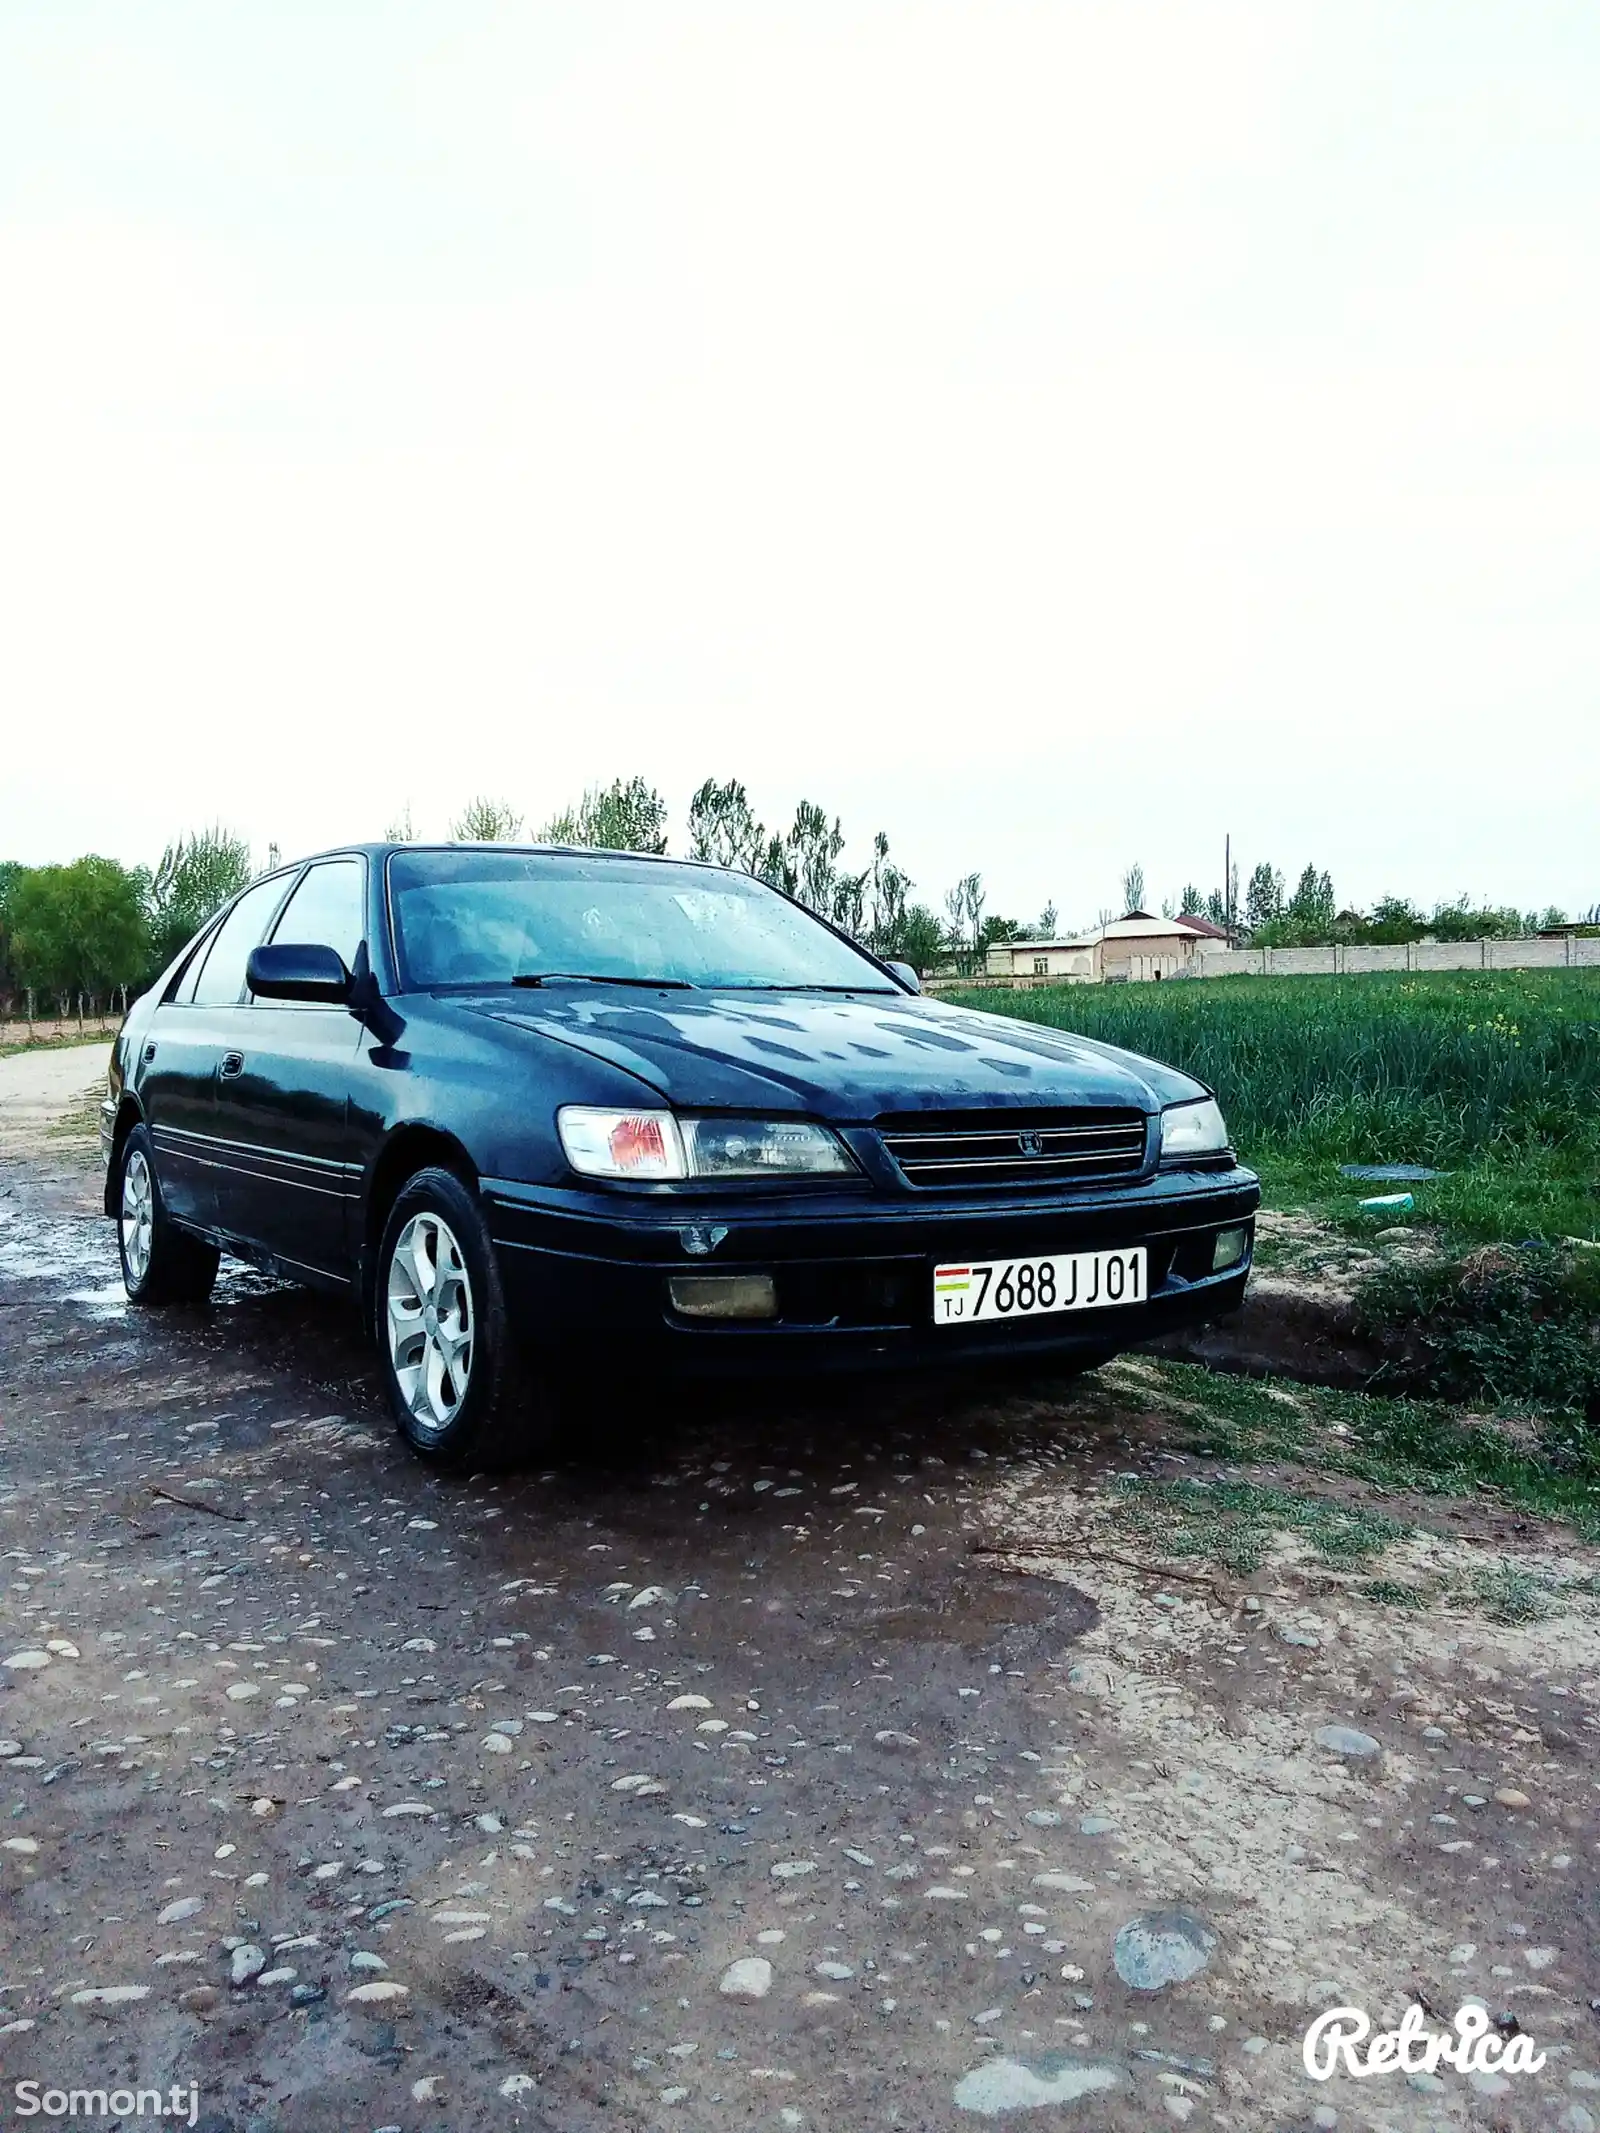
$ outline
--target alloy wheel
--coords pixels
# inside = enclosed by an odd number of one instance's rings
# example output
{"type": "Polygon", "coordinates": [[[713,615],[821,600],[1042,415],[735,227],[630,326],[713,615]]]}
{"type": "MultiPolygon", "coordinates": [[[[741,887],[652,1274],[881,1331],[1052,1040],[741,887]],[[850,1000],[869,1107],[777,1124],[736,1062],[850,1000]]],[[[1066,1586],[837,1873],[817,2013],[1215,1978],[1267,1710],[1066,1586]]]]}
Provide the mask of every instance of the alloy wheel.
{"type": "Polygon", "coordinates": [[[142,1149],[136,1148],[125,1165],[122,1184],[120,1226],[125,1265],[129,1282],[135,1286],[144,1280],[149,1268],[153,1246],[154,1188],[149,1163],[142,1149]]]}
{"type": "Polygon", "coordinates": [[[436,1435],[453,1421],[467,1392],[472,1366],[475,1329],[471,1285],[459,1243],[447,1223],[433,1211],[421,1211],[406,1222],[397,1239],[389,1263],[386,1291],[386,1322],[390,1358],[403,1401],[421,1431],[436,1435]]]}

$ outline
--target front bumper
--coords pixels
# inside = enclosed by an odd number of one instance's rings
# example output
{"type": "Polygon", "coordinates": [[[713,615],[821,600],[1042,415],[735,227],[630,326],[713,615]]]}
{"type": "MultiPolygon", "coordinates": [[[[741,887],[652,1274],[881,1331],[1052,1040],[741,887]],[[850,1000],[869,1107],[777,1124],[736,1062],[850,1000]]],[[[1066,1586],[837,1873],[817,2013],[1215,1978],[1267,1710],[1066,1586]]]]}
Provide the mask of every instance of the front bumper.
{"type": "Polygon", "coordinates": [[[919,1195],[915,1201],[734,1195],[637,1202],[493,1180],[482,1183],[509,1307],[525,1338],[545,1349],[619,1355],[656,1367],[717,1374],[978,1360],[1003,1356],[1087,1354],[1127,1348],[1180,1325],[1235,1310],[1243,1298],[1251,1257],[1219,1274],[1210,1272],[1214,1236],[1223,1228],[1252,1227],[1260,1190],[1252,1172],[1233,1168],[1214,1172],[1175,1172],[1071,1195],[992,1198],[919,1195]],[[1140,1245],[1148,1251],[1148,1298],[1137,1305],[936,1328],[932,1314],[933,1266],[954,1259],[1007,1259],[1140,1245]],[[686,1321],[671,1308],[667,1280],[674,1273],[770,1271],[776,1283],[779,1317],[757,1323],[686,1321]]]}

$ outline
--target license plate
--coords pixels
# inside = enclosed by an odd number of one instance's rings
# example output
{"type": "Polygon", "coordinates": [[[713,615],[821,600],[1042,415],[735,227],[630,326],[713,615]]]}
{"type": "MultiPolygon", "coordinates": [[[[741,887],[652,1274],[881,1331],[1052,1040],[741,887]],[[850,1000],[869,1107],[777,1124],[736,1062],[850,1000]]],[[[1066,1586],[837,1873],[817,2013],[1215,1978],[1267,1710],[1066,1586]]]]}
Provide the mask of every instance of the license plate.
{"type": "Polygon", "coordinates": [[[1146,1295],[1146,1250],[1140,1247],[1000,1261],[944,1264],[934,1268],[933,1312],[936,1326],[1142,1303],[1146,1295]]]}

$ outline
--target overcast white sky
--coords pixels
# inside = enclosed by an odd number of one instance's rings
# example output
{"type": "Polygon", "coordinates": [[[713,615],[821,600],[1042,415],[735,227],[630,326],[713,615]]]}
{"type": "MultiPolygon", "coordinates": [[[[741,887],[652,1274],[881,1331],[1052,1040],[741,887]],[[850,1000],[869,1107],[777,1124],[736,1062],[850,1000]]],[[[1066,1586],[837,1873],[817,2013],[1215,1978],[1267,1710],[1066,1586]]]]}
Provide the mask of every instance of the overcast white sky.
{"type": "Polygon", "coordinates": [[[94,4],[5,0],[0,35],[0,857],[155,856],[168,836],[215,816],[287,854],[382,829],[405,803],[432,834],[473,791],[506,792],[537,822],[590,783],[640,769],[666,791],[680,840],[688,794],[706,774],[741,776],[769,821],[807,795],[840,812],[860,852],[880,825],[928,898],[977,867],[1002,913],[1090,918],[1138,858],[1155,897],[1219,880],[1225,830],[1243,861],[1330,867],[1342,902],[1395,892],[1585,906],[1600,898],[1600,19],[1592,0],[1046,4],[604,4],[94,4]]]}

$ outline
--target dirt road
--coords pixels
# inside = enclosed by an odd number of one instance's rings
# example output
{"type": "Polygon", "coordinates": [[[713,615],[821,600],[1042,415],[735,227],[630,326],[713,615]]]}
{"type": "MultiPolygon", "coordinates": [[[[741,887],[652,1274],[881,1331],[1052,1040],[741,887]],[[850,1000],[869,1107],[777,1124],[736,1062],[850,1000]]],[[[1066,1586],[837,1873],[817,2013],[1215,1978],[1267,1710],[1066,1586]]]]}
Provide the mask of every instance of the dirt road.
{"type": "Polygon", "coordinates": [[[61,1123],[103,1092],[110,1045],[104,1041],[80,1045],[40,1046],[0,1055],[0,1154],[32,1152],[61,1123]]]}
{"type": "Polygon", "coordinates": [[[0,1661],[0,2111],[23,2079],[61,2088],[192,2085],[212,2133],[275,2129],[952,2128],[1003,2115],[1010,2125],[1590,2129],[1600,2120],[1594,1753],[1600,1635],[1586,1603],[1519,1627],[1446,1602],[1425,1614],[1362,1596],[1376,1560],[1395,1579],[1520,1557],[1572,1582],[1600,1571],[1600,1555],[1489,1500],[1401,1506],[1382,1554],[1345,1567],[1286,1530],[1253,1570],[1156,1560],[1151,1540],[1100,1519],[1114,1484],[1209,1473],[1165,1365],[1133,1360],[1090,1379],[673,1397],[620,1379],[598,1383],[571,1463],[514,1481],[436,1478],[396,1448],[364,1348],[335,1306],[234,1272],[207,1311],[127,1311],[86,1143],[38,1140],[0,1165],[0,1661]],[[1474,1994],[1548,2054],[1538,2075],[1308,2080],[1299,2046],[1317,2012],[1352,2003],[1386,2027],[1415,1996],[1445,2019],[1474,1994]]]}

